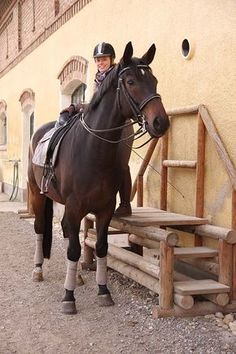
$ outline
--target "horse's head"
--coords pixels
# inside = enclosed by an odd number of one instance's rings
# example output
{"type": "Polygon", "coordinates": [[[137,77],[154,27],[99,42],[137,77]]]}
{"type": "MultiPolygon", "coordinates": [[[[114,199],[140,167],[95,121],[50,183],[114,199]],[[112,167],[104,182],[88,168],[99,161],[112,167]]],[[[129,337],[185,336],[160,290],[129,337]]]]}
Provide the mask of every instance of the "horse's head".
{"type": "Polygon", "coordinates": [[[156,51],[154,43],[145,54],[140,58],[132,58],[133,52],[133,48],[130,41],[126,46],[122,59],[120,61],[119,82],[118,87],[120,99],[120,107],[125,116],[130,116],[137,120],[141,126],[142,124],[152,137],[161,137],[167,130],[170,124],[169,119],[162,103],[160,95],[156,92],[157,80],[153,74],[149,66],[153,59],[156,51]]]}

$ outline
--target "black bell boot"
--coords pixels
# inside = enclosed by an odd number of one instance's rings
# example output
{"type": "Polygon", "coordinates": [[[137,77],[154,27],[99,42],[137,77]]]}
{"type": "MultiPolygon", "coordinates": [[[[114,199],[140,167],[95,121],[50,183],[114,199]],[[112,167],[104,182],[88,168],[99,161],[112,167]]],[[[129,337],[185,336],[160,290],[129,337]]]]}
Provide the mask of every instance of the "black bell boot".
{"type": "Polygon", "coordinates": [[[130,201],[130,199],[132,184],[131,178],[130,171],[129,167],[123,170],[123,175],[122,182],[119,189],[120,200],[120,204],[118,208],[115,210],[114,215],[119,217],[120,216],[128,216],[132,215],[132,211],[130,201]]]}
{"type": "Polygon", "coordinates": [[[121,217],[130,216],[132,215],[132,211],[131,204],[129,203],[120,203],[119,207],[115,210],[114,215],[114,216],[121,217]]]}

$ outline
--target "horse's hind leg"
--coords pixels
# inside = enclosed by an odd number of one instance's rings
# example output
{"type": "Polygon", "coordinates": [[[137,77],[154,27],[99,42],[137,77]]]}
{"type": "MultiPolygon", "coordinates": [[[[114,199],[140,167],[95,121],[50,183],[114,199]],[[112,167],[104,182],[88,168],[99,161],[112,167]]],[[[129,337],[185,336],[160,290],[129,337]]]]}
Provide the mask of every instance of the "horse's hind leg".
{"type": "Polygon", "coordinates": [[[31,200],[33,209],[35,216],[34,228],[36,235],[36,244],[34,256],[34,268],[32,276],[33,280],[34,281],[38,282],[43,280],[43,273],[42,269],[44,258],[50,258],[50,254],[52,237],[52,201],[45,196],[39,193],[39,191],[36,193],[32,193],[32,197],[31,200]]]}
{"type": "Polygon", "coordinates": [[[67,250],[67,270],[66,277],[64,285],[65,291],[65,295],[62,301],[63,302],[62,307],[62,312],[65,314],[76,314],[77,312],[75,302],[74,291],[76,287],[76,277],[77,273],[78,263],[81,253],[81,248],[79,240],[80,221],[76,215],[74,215],[73,211],[66,207],[64,216],[62,221],[62,225],[64,237],[69,239],[69,242],[67,250]]]}

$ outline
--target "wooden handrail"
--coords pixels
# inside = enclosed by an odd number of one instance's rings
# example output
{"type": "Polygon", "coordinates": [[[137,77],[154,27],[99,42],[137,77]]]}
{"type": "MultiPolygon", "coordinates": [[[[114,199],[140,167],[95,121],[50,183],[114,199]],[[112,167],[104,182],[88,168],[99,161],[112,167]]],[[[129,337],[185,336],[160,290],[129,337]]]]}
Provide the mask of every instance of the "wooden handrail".
{"type": "Polygon", "coordinates": [[[206,128],[209,135],[215,144],[217,152],[224,166],[233,187],[235,191],[236,189],[236,171],[235,167],[232,162],[227,151],[226,150],[220,138],[212,119],[207,109],[204,105],[200,105],[199,108],[199,112],[206,128]]]}
{"type": "MultiPolygon", "coordinates": [[[[204,124],[209,135],[215,144],[217,152],[219,156],[223,163],[225,169],[227,173],[233,188],[236,192],[236,171],[235,167],[230,158],[228,153],[225,148],[221,140],[211,117],[205,105],[200,105],[190,106],[171,109],[167,110],[167,114],[172,117],[179,115],[194,114],[199,113],[200,116],[204,124]]],[[[137,182],[138,178],[143,177],[149,162],[151,158],[157,143],[159,139],[154,139],[149,146],[148,150],[145,156],[141,166],[133,184],[131,195],[131,202],[134,197],[137,190],[137,182]]]]}

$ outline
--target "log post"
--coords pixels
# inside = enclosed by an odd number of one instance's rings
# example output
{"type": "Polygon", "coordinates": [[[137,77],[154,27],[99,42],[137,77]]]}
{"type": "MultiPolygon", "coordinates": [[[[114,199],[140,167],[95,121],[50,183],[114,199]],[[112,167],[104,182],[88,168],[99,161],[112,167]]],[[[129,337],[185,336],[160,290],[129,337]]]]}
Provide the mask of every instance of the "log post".
{"type": "Polygon", "coordinates": [[[161,308],[165,309],[169,309],[173,307],[173,289],[174,257],[174,248],[170,246],[167,245],[166,242],[162,241],[160,243],[160,295],[160,299],[159,303],[161,308]]]}
{"type": "Polygon", "coordinates": [[[142,207],[143,205],[143,175],[138,175],[137,182],[137,207],[142,207]]]}
{"type": "Polygon", "coordinates": [[[161,154],[161,162],[160,160],[161,166],[161,174],[160,172],[161,177],[160,196],[160,209],[165,210],[167,210],[167,186],[168,172],[168,168],[162,164],[164,160],[167,160],[168,156],[168,133],[167,133],[162,137],[161,154]]]}
{"type": "Polygon", "coordinates": [[[84,219],[84,252],[82,266],[83,268],[87,268],[88,266],[93,264],[93,260],[94,256],[93,253],[93,249],[87,245],[86,244],[85,240],[88,236],[88,231],[89,229],[94,227],[94,222],[86,217],[84,219]]]}
{"type": "MultiPolygon", "coordinates": [[[[223,240],[219,240],[219,283],[221,283],[227,285],[232,289],[232,283],[233,269],[232,265],[233,249],[232,245],[223,240]]],[[[230,299],[232,296],[232,294],[230,294],[230,299]]]]}
{"type": "MultiPolygon", "coordinates": [[[[198,113],[198,133],[197,154],[197,159],[196,180],[196,195],[195,199],[196,203],[195,208],[195,215],[198,217],[203,217],[204,211],[204,176],[205,154],[205,126],[200,115],[200,113],[198,113]]],[[[199,235],[195,235],[195,246],[202,246],[202,239],[199,235]]]]}

